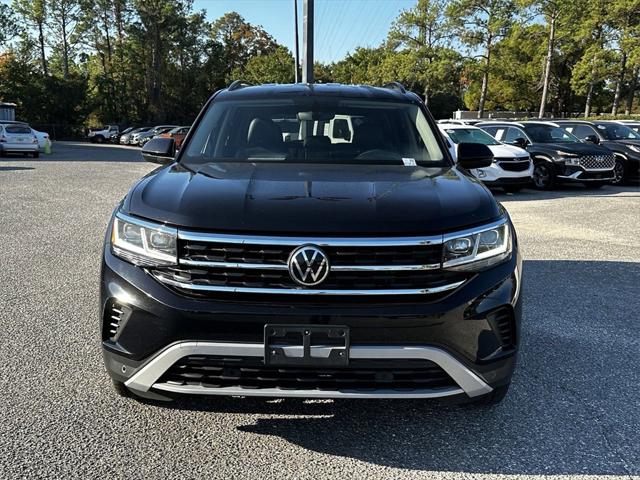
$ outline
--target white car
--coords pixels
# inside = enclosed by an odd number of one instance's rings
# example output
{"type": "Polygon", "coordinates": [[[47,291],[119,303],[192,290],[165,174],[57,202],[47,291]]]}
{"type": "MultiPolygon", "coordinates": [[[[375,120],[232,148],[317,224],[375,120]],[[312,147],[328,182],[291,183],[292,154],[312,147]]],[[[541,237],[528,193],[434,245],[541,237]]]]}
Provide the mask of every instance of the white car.
{"type": "Polygon", "coordinates": [[[31,155],[35,158],[39,157],[38,141],[28,125],[17,123],[2,123],[0,126],[0,156],[4,156],[8,153],[20,153],[26,155],[31,155]]]}
{"type": "Polygon", "coordinates": [[[452,156],[457,162],[457,147],[459,143],[480,143],[488,146],[494,156],[494,163],[489,167],[471,170],[471,173],[489,187],[501,187],[507,192],[517,192],[531,182],[533,171],[533,165],[529,153],[521,148],[501,143],[480,128],[468,125],[450,124],[437,124],[447,141],[452,156]]]}

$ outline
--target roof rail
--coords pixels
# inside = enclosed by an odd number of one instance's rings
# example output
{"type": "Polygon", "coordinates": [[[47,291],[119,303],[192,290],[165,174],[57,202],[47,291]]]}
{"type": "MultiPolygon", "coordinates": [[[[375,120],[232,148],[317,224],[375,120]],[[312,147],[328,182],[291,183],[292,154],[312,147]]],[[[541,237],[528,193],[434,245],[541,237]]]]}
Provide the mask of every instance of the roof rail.
{"type": "Polygon", "coordinates": [[[400,92],[404,94],[406,91],[405,87],[399,82],[395,81],[387,83],[383,85],[383,87],[384,88],[395,90],[400,92]]]}
{"type": "Polygon", "coordinates": [[[228,88],[228,91],[232,91],[245,87],[249,86],[253,86],[252,84],[246,81],[242,80],[236,80],[231,83],[228,88]]]}

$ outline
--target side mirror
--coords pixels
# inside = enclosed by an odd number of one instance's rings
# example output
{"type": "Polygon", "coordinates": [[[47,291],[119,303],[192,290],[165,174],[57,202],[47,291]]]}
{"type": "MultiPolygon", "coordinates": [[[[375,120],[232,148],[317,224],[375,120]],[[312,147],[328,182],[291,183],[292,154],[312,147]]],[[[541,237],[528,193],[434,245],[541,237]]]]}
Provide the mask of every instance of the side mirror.
{"type": "Polygon", "coordinates": [[[142,155],[145,161],[160,164],[168,164],[173,162],[175,154],[175,142],[173,138],[159,137],[161,138],[154,138],[148,141],[144,146],[142,150],[142,155]]]}
{"type": "Polygon", "coordinates": [[[528,141],[524,138],[522,137],[518,137],[514,139],[512,143],[513,145],[524,149],[528,145],[528,141]]]}
{"type": "Polygon", "coordinates": [[[460,143],[458,146],[457,158],[458,157],[457,163],[461,167],[468,170],[472,169],[488,167],[492,164],[494,157],[492,152],[489,147],[483,144],[473,143],[460,143]]]}
{"type": "Polygon", "coordinates": [[[587,135],[583,140],[590,143],[597,144],[599,143],[599,140],[597,136],[595,135],[587,135]]]}

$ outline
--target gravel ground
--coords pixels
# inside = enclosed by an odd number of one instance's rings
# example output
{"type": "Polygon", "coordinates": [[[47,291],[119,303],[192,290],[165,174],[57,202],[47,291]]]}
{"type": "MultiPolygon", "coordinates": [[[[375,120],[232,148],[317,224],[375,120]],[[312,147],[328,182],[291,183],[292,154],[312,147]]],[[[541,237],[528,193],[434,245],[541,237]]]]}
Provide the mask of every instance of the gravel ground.
{"type": "Polygon", "coordinates": [[[439,405],[417,401],[323,401],[236,399],[192,400],[154,406],[114,396],[102,365],[98,333],[98,281],[100,252],[105,226],[113,208],[135,180],[154,168],[142,162],[135,148],[55,143],[53,154],[37,160],[14,158],[0,160],[0,386],[0,478],[317,478],[321,477],[376,478],[628,478],[640,476],[640,417],[637,391],[640,379],[640,189],[607,186],[595,192],[572,186],[549,194],[526,191],[514,196],[498,195],[516,224],[525,258],[525,306],[521,360],[510,394],[501,406],[491,409],[439,405]]]}

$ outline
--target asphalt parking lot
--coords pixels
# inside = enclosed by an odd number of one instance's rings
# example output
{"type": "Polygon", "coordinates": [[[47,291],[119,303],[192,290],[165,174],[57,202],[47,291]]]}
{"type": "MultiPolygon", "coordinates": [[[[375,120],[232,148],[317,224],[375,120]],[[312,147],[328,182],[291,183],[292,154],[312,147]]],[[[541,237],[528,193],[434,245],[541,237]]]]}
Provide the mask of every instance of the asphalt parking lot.
{"type": "Polygon", "coordinates": [[[352,478],[630,478],[640,475],[640,221],[640,188],[607,186],[593,192],[577,186],[544,193],[528,190],[516,195],[497,195],[515,221],[525,258],[525,301],[520,362],[510,395],[495,409],[440,405],[421,401],[323,401],[236,399],[191,400],[154,405],[116,397],[102,365],[98,329],[98,279],[101,247],[106,223],[113,208],[135,180],[155,167],[141,161],[139,151],[124,147],[56,143],[53,154],[39,159],[5,158],[0,160],[0,387],[0,478],[317,478],[330,476],[352,478]]]}

